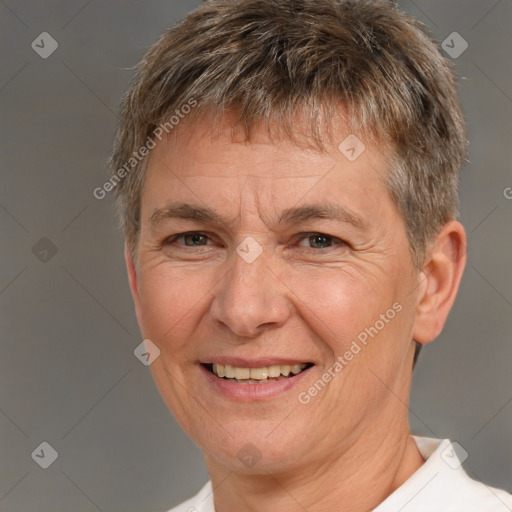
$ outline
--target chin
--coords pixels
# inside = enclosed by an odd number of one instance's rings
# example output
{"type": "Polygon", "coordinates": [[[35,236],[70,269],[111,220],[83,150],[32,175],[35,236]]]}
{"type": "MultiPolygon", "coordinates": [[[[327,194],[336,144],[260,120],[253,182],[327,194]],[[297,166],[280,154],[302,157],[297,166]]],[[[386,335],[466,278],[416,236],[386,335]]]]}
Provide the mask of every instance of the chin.
{"type": "Polygon", "coordinates": [[[204,453],[206,462],[210,459],[234,472],[249,474],[259,474],[278,473],[296,466],[299,462],[304,463],[305,457],[310,450],[311,442],[304,443],[305,439],[312,439],[312,432],[291,431],[278,424],[283,418],[270,423],[275,427],[262,426],[257,420],[253,422],[247,420],[237,422],[236,430],[230,428],[229,424],[225,424],[226,430],[217,424],[209,425],[206,432],[189,432],[190,436],[204,453]]]}

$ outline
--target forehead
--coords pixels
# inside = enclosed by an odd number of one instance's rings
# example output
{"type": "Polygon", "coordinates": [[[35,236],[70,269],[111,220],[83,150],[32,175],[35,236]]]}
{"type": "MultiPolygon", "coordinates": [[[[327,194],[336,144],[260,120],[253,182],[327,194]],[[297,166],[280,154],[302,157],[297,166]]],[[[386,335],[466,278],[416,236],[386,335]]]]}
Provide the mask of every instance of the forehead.
{"type": "MultiPolygon", "coordinates": [[[[293,140],[278,131],[270,132],[264,127],[253,130],[248,141],[241,129],[234,128],[231,119],[212,127],[205,118],[189,126],[182,126],[157,143],[150,153],[142,197],[143,217],[155,219],[155,212],[166,208],[169,203],[203,204],[206,208],[227,211],[236,204],[240,210],[240,200],[264,208],[275,221],[282,212],[281,206],[287,206],[288,210],[300,203],[307,205],[333,199],[335,203],[356,209],[371,208],[377,196],[382,200],[385,192],[384,180],[388,172],[389,152],[361,134],[353,134],[341,123],[321,140],[321,148],[299,128],[293,140]]],[[[300,216],[301,212],[294,211],[295,216],[300,216]]]]}

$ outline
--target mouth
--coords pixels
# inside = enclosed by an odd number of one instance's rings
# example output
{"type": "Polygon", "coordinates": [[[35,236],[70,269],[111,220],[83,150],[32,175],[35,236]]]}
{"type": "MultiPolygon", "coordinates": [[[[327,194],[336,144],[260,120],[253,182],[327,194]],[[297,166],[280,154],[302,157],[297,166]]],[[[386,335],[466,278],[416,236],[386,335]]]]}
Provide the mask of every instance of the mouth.
{"type": "Polygon", "coordinates": [[[268,384],[277,381],[291,379],[295,377],[313,366],[313,363],[305,363],[289,365],[285,364],[277,364],[260,367],[243,367],[217,363],[201,363],[203,367],[215,376],[226,381],[239,384],[268,384]]]}

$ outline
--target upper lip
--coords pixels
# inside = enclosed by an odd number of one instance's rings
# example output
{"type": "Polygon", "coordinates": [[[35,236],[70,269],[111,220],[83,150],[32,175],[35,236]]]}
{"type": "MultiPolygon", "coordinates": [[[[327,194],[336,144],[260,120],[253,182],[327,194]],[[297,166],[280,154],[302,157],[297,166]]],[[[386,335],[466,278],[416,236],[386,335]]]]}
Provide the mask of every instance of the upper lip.
{"type": "Polygon", "coordinates": [[[255,368],[266,367],[274,365],[294,365],[311,363],[311,361],[278,357],[273,357],[254,359],[248,359],[236,357],[219,357],[221,356],[200,360],[201,364],[215,364],[229,365],[237,367],[255,368]]]}

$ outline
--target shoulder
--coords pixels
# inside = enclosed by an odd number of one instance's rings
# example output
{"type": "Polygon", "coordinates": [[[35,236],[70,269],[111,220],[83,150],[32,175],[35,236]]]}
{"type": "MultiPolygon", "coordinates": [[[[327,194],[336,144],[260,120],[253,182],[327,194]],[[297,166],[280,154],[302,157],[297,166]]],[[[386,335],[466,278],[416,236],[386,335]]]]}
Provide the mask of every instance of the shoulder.
{"type": "Polygon", "coordinates": [[[211,481],[208,481],[198,493],[193,497],[168,511],[169,512],[215,512],[213,504],[213,495],[211,481]]]}
{"type": "Polygon", "coordinates": [[[430,512],[434,510],[445,512],[512,512],[512,495],[503,490],[492,487],[470,477],[463,468],[462,464],[467,457],[467,453],[459,443],[444,440],[413,436],[425,462],[405,483],[396,490],[377,507],[373,512],[395,512],[399,510],[403,512],[430,512]]]}

